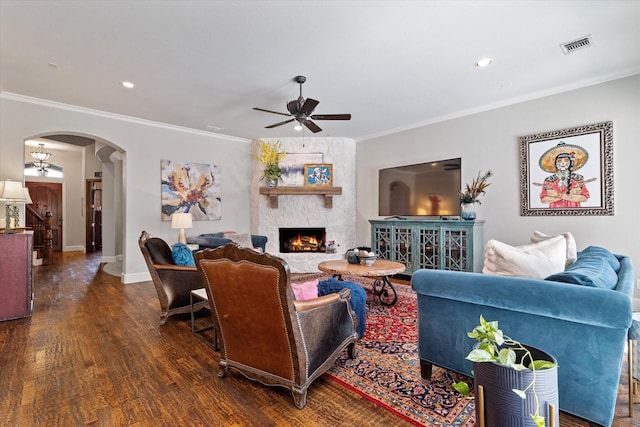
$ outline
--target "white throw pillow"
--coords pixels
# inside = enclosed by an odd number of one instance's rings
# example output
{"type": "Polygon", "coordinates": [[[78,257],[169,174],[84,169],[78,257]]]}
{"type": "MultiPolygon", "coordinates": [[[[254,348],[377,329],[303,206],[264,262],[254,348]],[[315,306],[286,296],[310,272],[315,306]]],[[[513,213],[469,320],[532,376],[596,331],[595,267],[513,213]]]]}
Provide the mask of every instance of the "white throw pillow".
{"type": "Polygon", "coordinates": [[[515,247],[493,239],[488,241],[485,247],[485,257],[483,273],[499,275],[543,279],[550,275],[564,271],[566,260],[566,241],[564,236],[556,236],[537,243],[533,243],[515,247]]]}
{"type": "Polygon", "coordinates": [[[224,238],[230,239],[231,240],[239,245],[240,247],[253,248],[253,245],[250,234],[225,233],[224,234],[224,238]]]}
{"type": "Polygon", "coordinates": [[[570,232],[561,233],[556,235],[547,235],[539,231],[534,231],[534,235],[530,239],[532,243],[537,243],[551,238],[560,235],[564,237],[566,242],[566,267],[570,266],[577,258],[577,246],[575,240],[573,236],[570,232]]]}

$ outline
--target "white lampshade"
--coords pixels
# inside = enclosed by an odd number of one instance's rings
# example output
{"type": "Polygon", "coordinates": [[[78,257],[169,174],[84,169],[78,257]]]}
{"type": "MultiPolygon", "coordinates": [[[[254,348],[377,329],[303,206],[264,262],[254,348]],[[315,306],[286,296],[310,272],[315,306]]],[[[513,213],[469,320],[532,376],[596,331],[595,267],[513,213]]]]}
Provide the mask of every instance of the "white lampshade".
{"type": "Polygon", "coordinates": [[[4,181],[0,181],[0,200],[6,203],[5,234],[10,234],[14,232],[11,228],[18,227],[19,219],[19,213],[17,204],[32,203],[32,202],[27,189],[22,187],[22,183],[19,181],[6,180],[4,181]]]}
{"type": "Polygon", "coordinates": [[[193,228],[192,217],[190,213],[174,213],[172,216],[172,223],[171,225],[172,229],[180,229],[178,238],[178,242],[186,244],[186,238],[184,230],[186,228],[193,228]]]}
{"type": "Polygon", "coordinates": [[[25,199],[25,204],[33,204],[33,202],[30,196],[29,190],[27,187],[23,187],[25,199]]]}
{"type": "Polygon", "coordinates": [[[12,203],[24,203],[31,199],[27,199],[26,196],[24,189],[23,191],[22,183],[18,181],[7,180],[5,181],[0,181],[0,200],[5,201],[12,203]]]}

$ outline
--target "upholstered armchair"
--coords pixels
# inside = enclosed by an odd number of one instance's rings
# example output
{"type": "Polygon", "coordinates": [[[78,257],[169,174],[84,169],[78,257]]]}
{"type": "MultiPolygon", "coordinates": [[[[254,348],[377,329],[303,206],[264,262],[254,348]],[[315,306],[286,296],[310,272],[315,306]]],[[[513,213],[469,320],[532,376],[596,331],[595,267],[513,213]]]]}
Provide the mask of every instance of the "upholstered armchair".
{"type": "MultiPolygon", "coordinates": [[[[143,231],[138,242],[149,271],[159,299],[161,310],[160,325],[164,325],[169,316],[182,313],[189,313],[191,309],[190,300],[191,290],[199,289],[203,287],[197,268],[193,266],[182,266],[174,264],[170,247],[163,239],[152,237],[145,231],[143,231]]],[[[194,303],[193,308],[194,312],[208,306],[208,302],[193,296],[197,299],[194,303]]]]}
{"type": "Polygon", "coordinates": [[[305,301],[296,301],[290,283],[289,267],[284,260],[271,255],[258,253],[251,249],[241,248],[235,244],[228,244],[218,248],[199,251],[195,255],[196,265],[200,273],[211,304],[212,317],[220,336],[220,377],[224,377],[230,369],[235,369],[249,379],[256,380],[264,384],[282,386],[292,391],[295,407],[302,409],[306,403],[307,389],[314,380],[331,368],[341,351],[347,348],[349,357],[353,357],[354,347],[358,336],[356,332],[356,317],[349,304],[350,290],[345,288],[340,292],[305,301]]]}

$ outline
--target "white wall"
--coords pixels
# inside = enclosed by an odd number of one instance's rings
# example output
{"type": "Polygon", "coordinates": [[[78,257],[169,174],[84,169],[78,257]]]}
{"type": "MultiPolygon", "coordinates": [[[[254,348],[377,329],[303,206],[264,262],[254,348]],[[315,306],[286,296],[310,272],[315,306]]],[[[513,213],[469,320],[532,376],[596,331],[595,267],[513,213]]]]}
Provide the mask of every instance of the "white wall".
{"type": "Polygon", "coordinates": [[[102,172],[102,166],[96,155],[99,144],[95,143],[83,148],[84,154],[84,179],[96,179],[95,172],[102,172]]]}
{"type": "Polygon", "coordinates": [[[65,133],[92,136],[116,146],[126,154],[123,169],[125,192],[124,196],[123,279],[125,283],[150,279],[137,243],[138,238],[143,229],[172,243],[177,240],[177,230],[170,229],[170,222],[161,222],[160,159],[166,159],[208,163],[221,165],[222,175],[222,219],[218,221],[197,221],[187,235],[226,230],[246,230],[250,222],[249,201],[251,169],[248,140],[227,137],[123,117],[61,104],[8,94],[0,94],[0,179],[11,178],[19,180],[23,177],[24,139],[55,133],[65,133]]]}
{"type": "Polygon", "coordinates": [[[524,244],[535,229],[548,233],[570,231],[575,236],[579,249],[592,245],[602,246],[616,253],[629,255],[635,267],[636,278],[640,278],[640,197],[638,191],[638,160],[640,156],[640,74],[630,77],[550,96],[378,138],[357,142],[357,242],[370,242],[370,226],[367,219],[378,218],[378,169],[392,166],[462,157],[462,184],[469,182],[481,170],[491,169],[495,174],[478,210],[478,218],[485,220],[484,239],[496,239],[512,244],[524,244]],[[613,120],[613,131],[615,216],[576,216],[542,217],[520,216],[518,137],[613,120]]]}

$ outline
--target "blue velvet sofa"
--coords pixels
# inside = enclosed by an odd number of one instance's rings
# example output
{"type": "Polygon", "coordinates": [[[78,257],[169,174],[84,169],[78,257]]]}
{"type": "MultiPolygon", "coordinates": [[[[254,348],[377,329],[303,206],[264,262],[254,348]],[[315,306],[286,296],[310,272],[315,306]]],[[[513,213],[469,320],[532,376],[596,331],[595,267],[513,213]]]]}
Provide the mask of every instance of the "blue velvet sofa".
{"type": "Polygon", "coordinates": [[[504,333],[512,338],[543,350],[553,355],[558,361],[559,407],[563,411],[577,416],[599,425],[610,426],[613,419],[627,332],[632,323],[633,271],[629,257],[609,254],[619,261],[619,268],[615,271],[612,289],[608,289],[563,282],[462,272],[431,270],[417,270],[411,278],[412,288],[417,292],[418,306],[418,339],[421,374],[424,379],[430,379],[433,364],[471,376],[472,362],[465,359],[475,341],[466,335],[479,323],[480,314],[487,320],[497,320],[504,333]]]}
{"type": "MultiPolygon", "coordinates": [[[[229,244],[232,240],[224,237],[224,232],[220,232],[216,233],[211,233],[201,234],[197,236],[187,236],[187,243],[192,244],[198,244],[201,249],[212,249],[229,244]]],[[[260,235],[251,235],[251,240],[254,248],[261,248],[262,252],[266,252],[266,246],[268,239],[266,236],[260,235]]]]}

